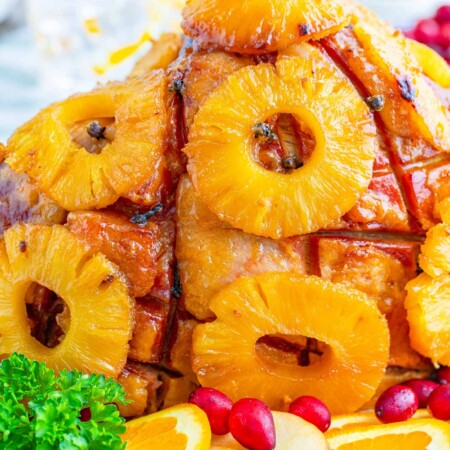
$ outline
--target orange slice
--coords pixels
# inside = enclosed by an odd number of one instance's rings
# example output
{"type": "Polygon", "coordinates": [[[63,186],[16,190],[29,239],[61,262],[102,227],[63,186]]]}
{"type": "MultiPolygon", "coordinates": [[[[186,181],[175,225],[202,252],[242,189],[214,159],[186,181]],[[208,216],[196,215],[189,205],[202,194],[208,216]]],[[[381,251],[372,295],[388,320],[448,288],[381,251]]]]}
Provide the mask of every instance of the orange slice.
{"type": "MultiPolygon", "coordinates": [[[[276,445],[275,450],[283,450],[300,448],[304,449],[327,450],[328,448],[327,442],[323,434],[315,426],[295,415],[284,412],[273,412],[276,432],[276,445]]],[[[223,436],[213,436],[211,449],[222,450],[226,449],[239,450],[246,449],[236,441],[230,433],[223,436]]]]}
{"type": "MultiPolygon", "coordinates": [[[[376,425],[381,425],[380,421],[376,416],[373,411],[366,411],[350,414],[345,414],[339,415],[332,417],[331,424],[328,433],[334,430],[340,430],[363,426],[376,425]]],[[[413,420],[418,419],[426,419],[431,418],[431,416],[427,409],[419,409],[412,418],[413,420]]]]}
{"type": "Polygon", "coordinates": [[[158,449],[171,450],[210,450],[211,434],[209,423],[206,415],[201,409],[194,405],[186,404],[181,404],[175,407],[131,421],[126,424],[127,429],[122,439],[127,442],[127,450],[154,450],[158,449]]]}
{"type": "Polygon", "coordinates": [[[349,429],[337,430],[327,433],[328,444],[331,450],[373,450],[378,449],[401,450],[417,450],[434,449],[445,450],[450,449],[450,425],[444,422],[433,419],[422,419],[385,425],[362,426],[349,429]]]}

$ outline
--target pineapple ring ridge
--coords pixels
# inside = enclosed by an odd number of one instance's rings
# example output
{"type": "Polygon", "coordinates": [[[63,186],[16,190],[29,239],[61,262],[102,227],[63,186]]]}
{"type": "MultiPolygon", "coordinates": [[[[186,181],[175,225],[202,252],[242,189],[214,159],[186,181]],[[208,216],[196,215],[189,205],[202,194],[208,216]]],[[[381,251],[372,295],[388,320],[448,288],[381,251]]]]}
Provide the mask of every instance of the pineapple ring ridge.
{"type": "Polygon", "coordinates": [[[223,220],[236,228],[261,236],[278,238],[314,232],[329,225],[352,208],[370,183],[377,142],[373,117],[353,86],[317,48],[303,43],[303,55],[279,59],[275,69],[270,63],[246,67],[237,71],[215,90],[198,112],[189,135],[189,142],[184,150],[188,157],[188,171],[198,193],[207,206],[223,220]],[[308,124],[316,138],[316,149],[304,167],[287,174],[271,172],[260,166],[251,156],[251,143],[253,126],[278,113],[290,113],[308,124]]]}
{"type": "Polygon", "coordinates": [[[40,189],[68,211],[96,208],[103,208],[115,202],[118,198],[139,186],[151,176],[163,157],[168,117],[166,101],[167,91],[167,83],[163,70],[158,70],[141,76],[129,79],[122,83],[116,82],[97,88],[90,93],[80,94],[46,108],[15,132],[8,143],[7,163],[19,173],[25,173],[32,178],[40,189]],[[92,154],[73,140],[69,128],[83,120],[115,117],[115,133],[114,140],[106,144],[100,154],[92,154]]]}
{"type": "Polygon", "coordinates": [[[389,333],[386,322],[374,302],[361,292],[328,282],[316,277],[289,273],[270,273],[251,277],[245,277],[233,282],[215,296],[209,305],[218,318],[213,322],[197,326],[194,332],[193,345],[193,367],[202,385],[215,388],[227,394],[234,400],[245,397],[255,397],[265,402],[273,409],[283,408],[283,399],[287,396],[293,399],[302,395],[313,395],[324,401],[333,413],[351,412],[359,408],[373,396],[384,374],[389,352],[389,333]],[[274,334],[311,337],[327,344],[328,348],[320,360],[307,367],[288,365],[259,359],[255,344],[262,336],[274,334]],[[342,393],[351,382],[352,390],[343,398],[342,393]]]}
{"type": "Polygon", "coordinates": [[[128,289],[114,265],[101,254],[94,254],[65,227],[57,225],[52,227],[28,224],[16,226],[6,231],[3,239],[0,243],[0,354],[21,353],[32,359],[46,362],[48,366],[56,370],[66,369],[76,369],[89,373],[101,373],[107,376],[117,376],[125,364],[133,322],[133,303],[128,294],[128,289]],[[31,336],[27,316],[24,297],[29,287],[33,281],[53,291],[62,298],[70,308],[70,327],[63,341],[56,348],[48,348],[31,336]]]}

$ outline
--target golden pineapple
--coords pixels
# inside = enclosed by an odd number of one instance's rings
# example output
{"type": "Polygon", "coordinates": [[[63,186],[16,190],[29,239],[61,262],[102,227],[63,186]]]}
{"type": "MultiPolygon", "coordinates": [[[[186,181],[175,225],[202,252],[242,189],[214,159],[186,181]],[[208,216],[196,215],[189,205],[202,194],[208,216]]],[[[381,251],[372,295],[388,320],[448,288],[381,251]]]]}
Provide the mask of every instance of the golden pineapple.
{"type": "Polygon", "coordinates": [[[441,150],[450,151],[450,113],[444,107],[423,75],[423,70],[411,50],[407,38],[401,33],[380,20],[376,15],[359,4],[355,4],[353,9],[354,15],[354,33],[361,46],[361,50],[353,53],[349,52],[345,55],[352,69],[372,96],[383,95],[384,101],[384,107],[380,110],[380,114],[387,129],[401,136],[408,136],[412,130],[416,137],[421,137],[441,150]]]}
{"type": "Polygon", "coordinates": [[[218,46],[230,52],[247,53],[264,53],[282,49],[294,42],[319,39],[324,36],[333,33],[349,23],[349,13],[343,3],[335,0],[285,0],[281,2],[276,0],[257,0],[243,2],[238,0],[230,0],[226,3],[219,0],[188,0],[183,12],[184,20],[182,26],[187,35],[195,38],[202,45],[209,45],[218,46]]]}
{"type": "Polygon", "coordinates": [[[89,93],[76,95],[65,101],[54,104],[41,112],[34,118],[16,131],[8,143],[7,163],[18,172],[28,174],[39,188],[67,210],[74,210],[104,207],[113,203],[123,194],[139,186],[152,175],[154,167],[158,165],[163,155],[168,121],[166,100],[167,94],[167,80],[162,70],[129,79],[126,83],[110,83],[89,93]],[[94,151],[90,148],[86,148],[73,139],[70,130],[77,122],[89,123],[86,134],[105,143],[104,147],[94,151]],[[106,136],[100,119],[114,120],[114,136],[106,136]]]}
{"type": "Polygon", "coordinates": [[[431,358],[433,362],[437,362],[444,365],[450,365],[450,352],[448,345],[450,334],[450,263],[449,259],[450,241],[450,198],[440,203],[439,208],[443,223],[437,225],[429,230],[419,258],[420,264],[425,273],[421,274],[407,285],[408,295],[406,302],[408,318],[411,328],[411,342],[415,349],[421,353],[431,358]]]}
{"type": "Polygon", "coordinates": [[[157,41],[153,42],[150,51],[137,61],[130,75],[131,77],[140,76],[153,70],[160,69],[166,70],[171,63],[177,58],[184,39],[180,35],[173,33],[163,33],[157,41]]]}
{"type": "Polygon", "coordinates": [[[448,345],[450,337],[450,276],[446,275],[434,278],[424,272],[407,285],[408,295],[405,303],[408,313],[408,319],[411,329],[410,335],[413,347],[422,354],[431,358],[432,361],[444,365],[450,365],[450,350],[448,345]]]}
{"type": "Polygon", "coordinates": [[[450,253],[450,225],[442,223],[428,230],[426,242],[421,249],[422,252],[419,258],[421,268],[430,276],[436,278],[445,275],[450,275],[450,261],[449,257],[450,253]]]}
{"type": "Polygon", "coordinates": [[[234,73],[212,93],[198,113],[189,134],[189,144],[183,149],[189,158],[188,171],[200,196],[207,206],[223,220],[235,227],[254,234],[275,238],[309,233],[325,227],[351,209],[370,182],[376,147],[375,131],[371,113],[352,85],[320,51],[305,43],[302,57],[288,57],[277,60],[276,69],[270,64],[246,67],[234,73]],[[310,127],[316,140],[315,150],[303,167],[283,173],[266,170],[251,155],[256,143],[256,127],[277,113],[290,113],[310,127]],[[323,107],[333,96],[340,99],[337,112],[333,106],[323,107]],[[223,108],[223,98],[233,107],[223,108]]]}
{"type": "Polygon", "coordinates": [[[48,366],[56,370],[66,369],[77,369],[89,373],[100,373],[110,376],[117,376],[125,363],[133,322],[133,302],[129,296],[127,287],[116,267],[100,253],[95,254],[89,250],[87,246],[64,227],[57,225],[50,227],[39,225],[18,225],[6,231],[0,247],[0,354],[21,353],[32,359],[46,362],[48,366]],[[45,287],[60,296],[70,309],[70,326],[63,341],[54,348],[48,348],[31,336],[24,299],[33,282],[45,287]]]}
{"type": "Polygon", "coordinates": [[[214,297],[210,306],[217,317],[216,321],[198,326],[194,332],[193,365],[201,384],[221,390],[235,400],[244,397],[255,397],[265,401],[273,410],[282,407],[280,400],[286,397],[293,399],[301,395],[313,395],[323,400],[334,414],[356,410],[372,397],[384,374],[388,358],[389,334],[386,322],[374,303],[363,293],[324,281],[319,278],[290,274],[271,273],[237,280],[214,297]],[[304,336],[316,339],[324,344],[323,353],[318,361],[306,367],[278,363],[258,356],[255,344],[261,337],[278,334],[293,336],[304,336]]]}

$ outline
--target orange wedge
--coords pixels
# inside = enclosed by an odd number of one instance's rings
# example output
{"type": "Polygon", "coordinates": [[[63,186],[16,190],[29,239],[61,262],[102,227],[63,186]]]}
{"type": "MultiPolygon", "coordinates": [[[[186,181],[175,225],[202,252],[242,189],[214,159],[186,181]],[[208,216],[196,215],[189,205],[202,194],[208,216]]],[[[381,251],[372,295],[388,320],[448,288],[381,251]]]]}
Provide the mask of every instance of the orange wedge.
{"type": "Polygon", "coordinates": [[[206,415],[201,409],[194,405],[186,404],[180,404],[180,405],[137,419],[131,421],[126,424],[127,429],[125,433],[122,437],[123,441],[127,442],[127,450],[154,450],[158,449],[171,450],[209,450],[211,441],[211,433],[209,423],[206,415]]]}
{"type": "MultiPolygon", "coordinates": [[[[275,450],[301,449],[328,450],[327,442],[323,434],[315,426],[295,415],[284,412],[273,412],[276,434],[276,445],[275,450]]],[[[222,436],[213,436],[211,449],[220,450],[228,449],[237,450],[245,450],[245,447],[241,446],[233,437],[230,433],[222,436]]]]}
{"type": "MultiPolygon", "coordinates": [[[[376,416],[373,411],[364,411],[366,412],[361,412],[349,414],[345,414],[333,416],[330,427],[327,433],[331,433],[332,430],[340,430],[363,426],[376,425],[381,425],[380,421],[376,416]]],[[[412,418],[412,420],[418,419],[422,419],[431,418],[431,416],[427,409],[419,409],[412,418]]]]}
{"type": "Polygon", "coordinates": [[[401,450],[419,450],[432,449],[446,450],[450,449],[450,425],[445,422],[439,421],[435,419],[420,419],[386,425],[382,425],[362,426],[349,429],[337,430],[333,430],[327,434],[328,443],[331,450],[374,450],[378,449],[401,450]]]}

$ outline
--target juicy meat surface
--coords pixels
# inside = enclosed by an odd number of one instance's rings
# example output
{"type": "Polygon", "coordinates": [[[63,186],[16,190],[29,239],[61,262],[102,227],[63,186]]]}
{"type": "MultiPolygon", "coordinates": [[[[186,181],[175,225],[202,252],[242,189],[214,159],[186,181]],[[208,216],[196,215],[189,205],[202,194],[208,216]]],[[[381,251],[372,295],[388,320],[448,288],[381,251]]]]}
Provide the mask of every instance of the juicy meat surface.
{"type": "Polygon", "coordinates": [[[47,225],[62,223],[66,215],[64,210],[38,190],[31,182],[29,178],[26,174],[18,174],[5,163],[0,163],[0,238],[6,230],[17,223],[27,223],[29,222],[47,225]]]}
{"type": "MultiPolygon", "coordinates": [[[[411,111],[411,106],[400,102],[398,107],[394,108],[396,112],[394,118],[385,114],[386,107],[380,112],[375,113],[375,120],[381,139],[386,150],[392,172],[395,176],[398,187],[398,191],[402,197],[410,217],[409,223],[413,225],[412,229],[417,233],[423,230],[427,230],[440,221],[436,211],[436,204],[450,193],[448,186],[450,166],[450,155],[441,152],[421,136],[419,130],[411,126],[408,118],[411,111]]],[[[389,83],[368,60],[366,51],[351,28],[342,30],[334,35],[321,41],[324,48],[352,81],[362,96],[367,98],[375,92],[383,96],[386,101],[397,98],[399,87],[394,83],[389,83]]],[[[393,107],[389,102],[386,106],[393,107]]]]}
{"type": "Polygon", "coordinates": [[[215,317],[208,307],[209,299],[225,285],[240,277],[275,271],[305,273],[305,264],[301,242],[286,240],[278,241],[249,234],[232,228],[218,219],[201,201],[189,179],[186,175],[181,179],[178,189],[176,218],[177,222],[177,236],[176,253],[183,291],[183,299],[187,309],[199,319],[205,319],[215,317]]]}
{"type": "Polygon", "coordinates": [[[252,64],[252,60],[247,58],[239,57],[234,55],[221,52],[203,53],[195,53],[190,57],[183,81],[183,92],[184,118],[187,129],[189,129],[198,110],[213,90],[223,82],[231,74],[237,70],[248,65],[252,64]]]}
{"type": "Polygon", "coordinates": [[[376,301],[380,310],[387,319],[391,334],[390,353],[389,365],[412,369],[427,366],[429,362],[412,349],[409,340],[409,328],[406,318],[406,311],[404,307],[404,300],[406,296],[405,284],[417,275],[416,258],[419,251],[419,243],[415,242],[377,241],[360,240],[337,237],[318,237],[313,238],[314,245],[317,249],[317,260],[321,277],[333,282],[343,284],[349,287],[357,289],[367,294],[376,301]]]}
{"type": "Polygon", "coordinates": [[[123,387],[127,397],[132,402],[127,405],[118,404],[120,413],[125,417],[133,417],[151,413],[157,411],[161,405],[160,390],[163,385],[160,372],[150,366],[129,361],[125,366],[117,380],[123,387]]]}
{"type": "Polygon", "coordinates": [[[129,349],[128,358],[134,361],[144,363],[158,364],[162,362],[164,353],[165,336],[169,327],[170,311],[169,304],[161,302],[155,299],[139,299],[136,303],[134,328],[132,338],[129,344],[129,349]]]}
{"type": "MultiPolygon", "coordinates": [[[[290,271],[316,275],[361,290],[373,298],[387,318],[391,332],[390,366],[408,369],[427,369],[430,363],[411,348],[404,304],[406,283],[417,275],[419,269],[416,262],[426,230],[439,221],[435,204],[449,194],[448,179],[450,172],[450,158],[416,136],[416,131],[406,127],[402,128],[400,137],[389,131],[378,114],[374,113],[379,135],[379,147],[373,170],[373,178],[367,190],[352,209],[340,219],[319,233],[280,241],[274,241],[244,233],[219,220],[201,201],[187,177],[182,178],[178,187],[176,220],[177,224],[176,258],[178,262],[183,289],[182,299],[187,310],[201,320],[214,318],[207,306],[212,296],[224,286],[242,276],[273,271],[290,271]]],[[[250,63],[248,59],[234,55],[213,52],[190,55],[186,63],[183,98],[186,127],[190,126],[197,111],[211,93],[229,74],[250,63]]],[[[364,59],[358,60],[364,51],[350,28],[318,44],[338,64],[364,97],[370,96],[363,86],[371,75],[372,66],[364,59]]],[[[268,339],[265,349],[278,358],[282,358],[274,340],[268,339]]],[[[285,350],[287,360],[297,357],[297,348],[290,352],[285,350]]],[[[296,133],[295,125],[291,135],[296,133]]]]}
{"type": "Polygon", "coordinates": [[[79,237],[87,242],[95,251],[102,252],[108,259],[117,264],[127,278],[130,288],[130,294],[134,297],[142,297],[150,293],[158,274],[158,260],[164,254],[163,239],[164,230],[154,222],[149,222],[144,226],[133,224],[126,216],[116,212],[104,211],[98,212],[91,211],[87,212],[77,212],[69,214],[67,224],[68,228],[79,237]]]}

